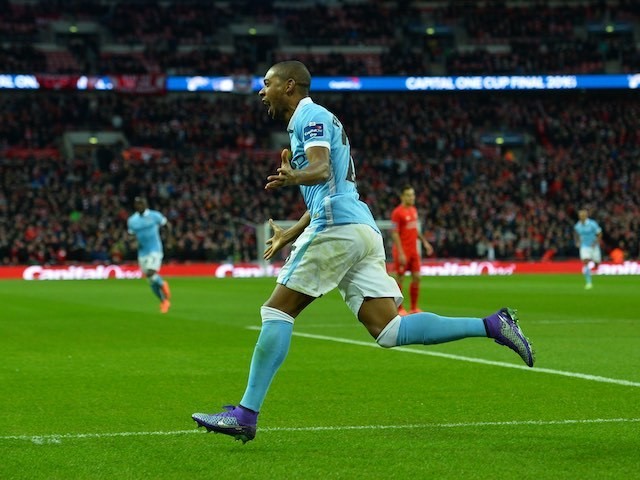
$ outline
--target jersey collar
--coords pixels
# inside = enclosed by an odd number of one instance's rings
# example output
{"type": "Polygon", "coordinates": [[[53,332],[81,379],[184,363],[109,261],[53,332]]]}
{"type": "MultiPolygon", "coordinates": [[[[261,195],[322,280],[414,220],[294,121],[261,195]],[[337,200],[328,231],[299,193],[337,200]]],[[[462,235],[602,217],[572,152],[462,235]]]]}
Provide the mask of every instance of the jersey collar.
{"type": "Polygon", "coordinates": [[[314,103],[311,98],[312,97],[304,97],[304,98],[300,100],[294,111],[287,127],[288,131],[292,131],[293,129],[292,125],[296,114],[302,106],[309,104],[314,103]]]}

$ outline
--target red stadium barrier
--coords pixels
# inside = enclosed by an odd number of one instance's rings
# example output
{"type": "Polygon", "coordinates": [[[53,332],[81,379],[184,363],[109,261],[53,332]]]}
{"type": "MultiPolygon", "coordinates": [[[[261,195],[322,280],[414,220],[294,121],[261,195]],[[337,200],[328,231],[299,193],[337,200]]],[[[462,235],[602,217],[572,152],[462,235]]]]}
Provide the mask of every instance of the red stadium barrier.
{"type": "MultiPolygon", "coordinates": [[[[579,260],[567,261],[519,262],[461,261],[436,261],[424,262],[421,267],[422,276],[465,276],[531,274],[580,274],[582,266],[579,260]]],[[[0,279],[49,280],[89,280],[112,279],[138,279],[143,277],[137,265],[87,265],[51,266],[34,265],[30,266],[0,266],[0,279]]],[[[164,264],[160,273],[168,277],[215,277],[219,278],[232,277],[275,277],[280,269],[280,264],[263,266],[255,263],[227,264],[215,263],[196,263],[192,264],[164,264]]],[[[595,275],[640,275],[640,261],[626,261],[620,264],[604,263],[598,266],[595,275]]]]}

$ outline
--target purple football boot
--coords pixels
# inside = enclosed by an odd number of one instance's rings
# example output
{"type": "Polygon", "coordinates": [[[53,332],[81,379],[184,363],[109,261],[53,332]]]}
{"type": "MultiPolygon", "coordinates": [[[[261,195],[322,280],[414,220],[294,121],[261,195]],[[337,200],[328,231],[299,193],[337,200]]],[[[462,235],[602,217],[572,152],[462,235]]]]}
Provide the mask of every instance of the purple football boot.
{"type": "Polygon", "coordinates": [[[535,360],[535,354],[531,344],[523,333],[518,324],[517,311],[509,308],[502,308],[501,310],[483,319],[488,336],[494,339],[496,343],[509,347],[516,352],[529,367],[533,367],[535,360]]]}
{"type": "Polygon", "coordinates": [[[223,407],[226,411],[214,414],[196,413],[192,414],[192,418],[198,425],[198,427],[204,427],[210,432],[220,433],[234,437],[236,440],[240,440],[244,443],[254,439],[256,434],[257,416],[259,414],[239,406],[228,405],[223,407]]]}

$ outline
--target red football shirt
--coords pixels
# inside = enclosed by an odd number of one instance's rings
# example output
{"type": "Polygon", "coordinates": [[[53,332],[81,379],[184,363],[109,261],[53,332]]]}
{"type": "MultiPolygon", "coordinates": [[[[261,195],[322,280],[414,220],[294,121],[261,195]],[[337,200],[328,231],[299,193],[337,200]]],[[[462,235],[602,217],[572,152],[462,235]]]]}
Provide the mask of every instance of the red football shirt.
{"type": "Polygon", "coordinates": [[[398,232],[405,255],[409,255],[411,253],[417,253],[418,225],[417,219],[418,219],[417,209],[413,206],[406,206],[400,205],[392,211],[391,219],[395,226],[395,231],[398,232]]]}

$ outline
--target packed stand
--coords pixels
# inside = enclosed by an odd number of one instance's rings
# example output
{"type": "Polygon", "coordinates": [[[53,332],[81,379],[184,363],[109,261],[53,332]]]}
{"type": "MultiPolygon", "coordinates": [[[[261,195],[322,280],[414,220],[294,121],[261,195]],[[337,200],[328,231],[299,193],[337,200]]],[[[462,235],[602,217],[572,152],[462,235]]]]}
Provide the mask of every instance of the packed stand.
{"type": "Polygon", "coordinates": [[[637,24],[640,12],[632,2],[620,2],[616,5],[606,5],[602,1],[564,6],[546,4],[523,6],[508,6],[497,3],[469,6],[452,6],[452,15],[460,15],[469,38],[468,45],[476,48],[470,51],[452,51],[447,57],[447,71],[452,74],[498,74],[571,73],[575,74],[604,73],[608,61],[621,61],[623,51],[633,39],[632,33],[626,36],[606,31],[604,25],[619,20],[637,24]],[[577,28],[584,30],[588,24],[602,25],[602,29],[577,34],[577,28]],[[507,49],[489,50],[488,46],[505,45],[507,49]]]}
{"type": "MultiPolygon", "coordinates": [[[[270,135],[283,129],[268,118],[262,105],[254,97],[185,95],[174,97],[46,94],[3,97],[0,137],[4,153],[0,163],[0,261],[4,264],[125,261],[135,260],[136,244],[126,233],[125,222],[136,194],[147,196],[150,206],[164,212],[175,227],[165,234],[166,261],[248,261],[257,259],[256,226],[268,219],[296,219],[305,209],[296,188],[266,193],[263,188],[266,176],[275,170],[279,156],[270,141],[270,135]],[[78,154],[70,159],[37,154],[44,149],[56,147],[62,132],[92,123],[97,128],[114,129],[113,116],[121,118],[121,128],[133,146],[152,147],[151,154],[133,157],[121,145],[78,154]]],[[[586,204],[595,208],[593,215],[604,228],[605,252],[622,243],[630,256],[637,259],[640,218],[640,132],[640,104],[634,96],[545,95],[357,95],[313,96],[341,117],[354,148],[360,193],[378,219],[388,219],[401,187],[409,182],[416,189],[422,222],[438,257],[526,259],[576,256],[572,229],[578,208],[586,204]],[[478,136],[490,126],[527,133],[531,142],[513,150],[481,144],[478,136]]]]}
{"type": "Polygon", "coordinates": [[[640,72],[640,48],[637,46],[632,44],[628,46],[623,50],[621,63],[623,72],[628,73],[636,73],[640,72]]]}
{"type": "Polygon", "coordinates": [[[274,13],[280,24],[284,29],[288,38],[293,45],[327,45],[342,46],[365,45],[388,45],[394,38],[394,22],[389,20],[398,16],[398,5],[386,2],[363,2],[361,3],[328,5],[308,3],[302,3],[296,8],[276,8],[274,13]]]}
{"type": "Polygon", "coordinates": [[[638,63],[633,29],[624,36],[615,32],[583,33],[589,23],[622,22],[636,26],[640,19],[640,5],[630,0],[623,0],[612,4],[596,1],[559,6],[552,1],[513,6],[500,2],[449,2],[435,6],[425,2],[382,2],[376,1],[347,3],[283,2],[211,2],[199,1],[73,2],[43,1],[36,5],[2,2],[6,8],[0,11],[0,38],[4,39],[2,70],[9,74],[18,71],[43,72],[43,56],[47,58],[45,67],[49,73],[102,74],[148,74],[199,75],[262,74],[261,65],[284,57],[289,48],[334,47],[335,51],[307,54],[303,57],[318,75],[379,75],[585,73],[602,73],[610,64],[631,72],[638,63]],[[58,20],[94,22],[99,28],[99,35],[61,35],[54,50],[33,51],[35,42],[50,41],[49,24],[58,20]],[[276,32],[269,38],[232,34],[229,26],[235,23],[273,25],[276,32]],[[375,47],[377,51],[362,56],[344,48],[375,47]],[[445,26],[448,34],[427,33],[428,27],[445,26]]]}
{"type": "Polygon", "coordinates": [[[448,73],[452,75],[484,75],[488,74],[501,75],[517,74],[526,75],[543,73],[548,74],[588,74],[605,73],[605,63],[608,59],[604,54],[598,51],[598,45],[595,41],[555,43],[551,46],[528,41],[526,42],[513,42],[511,51],[507,53],[493,53],[481,48],[468,52],[455,52],[448,55],[446,62],[448,73]]]}
{"type": "Polygon", "coordinates": [[[0,1],[0,42],[5,43],[19,43],[26,44],[36,41],[40,30],[36,20],[38,10],[35,6],[28,4],[15,4],[5,0],[0,1]]]}

